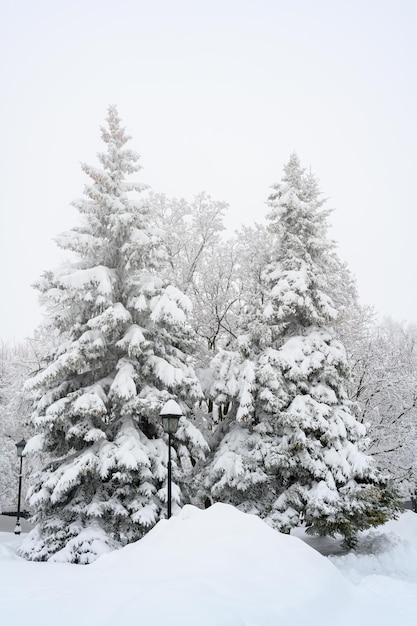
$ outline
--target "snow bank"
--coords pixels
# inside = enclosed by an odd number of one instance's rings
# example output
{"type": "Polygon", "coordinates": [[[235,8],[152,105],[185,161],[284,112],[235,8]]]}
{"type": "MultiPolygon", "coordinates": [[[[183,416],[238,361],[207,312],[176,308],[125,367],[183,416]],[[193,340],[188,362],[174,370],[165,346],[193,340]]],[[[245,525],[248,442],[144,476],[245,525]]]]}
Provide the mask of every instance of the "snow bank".
{"type": "Polygon", "coordinates": [[[417,515],[407,513],[381,530],[363,534],[360,545],[362,552],[327,559],[298,538],[278,533],[254,516],[244,514],[227,505],[217,504],[204,511],[186,505],[178,516],[160,522],[140,541],[102,557],[90,566],[47,563],[30,563],[16,557],[16,550],[20,540],[7,533],[0,533],[0,601],[2,623],[14,622],[18,609],[20,623],[68,626],[112,626],[125,623],[135,623],[147,626],[247,626],[357,626],[390,626],[394,623],[404,626],[414,626],[417,609],[417,515]],[[374,572],[368,565],[374,555],[368,550],[376,550],[380,570],[374,572]],[[400,573],[400,567],[407,561],[408,565],[400,573]]]}
{"type": "Polygon", "coordinates": [[[144,539],[121,550],[100,558],[91,568],[110,573],[116,571],[123,584],[134,579],[140,590],[128,604],[118,609],[118,619],[129,619],[139,600],[143,611],[142,618],[144,624],[158,625],[175,616],[174,624],[208,626],[255,624],[269,625],[302,624],[312,607],[331,602],[335,610],[340,603],[347,604],[349,593],[349,584],[331,563],[300,540],[274,531],[257,517],[244,514],[229,505],[217,504],[204,511],[186,505],[178,517],[161,521],[144,539]],[[145,599],[153,598],[154,602],[144,603],[145,599]]]}

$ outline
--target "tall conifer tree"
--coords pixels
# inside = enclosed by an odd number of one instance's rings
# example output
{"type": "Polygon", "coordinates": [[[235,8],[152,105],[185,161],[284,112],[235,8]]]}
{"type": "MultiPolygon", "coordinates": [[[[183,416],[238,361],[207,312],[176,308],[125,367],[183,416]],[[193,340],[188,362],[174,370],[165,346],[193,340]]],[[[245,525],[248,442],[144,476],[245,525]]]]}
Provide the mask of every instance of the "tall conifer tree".
{"type": "Polygon", "coordinates": [[[259,514],[280,530],[287,531],[299,523],[300,514],[312,530],[323,534],[341,532],[349,539],[357,530],[381,523],[394,514],[396,505],[394,496],[381,479],[370,457],[364,453],[365,428],[356,418],[355,407],[348,399],[345,387],[349,372],[344,347],[336,338],[331,326],[337,314],[329,294],[329,278],[339,267],[333,244],[326,236],[328,211],[323,210],[316,180],[301,168],[297,155],[293,154],[285,168],[282,182],[274,187],[268,203],[270,207],[269,224],[277,243],[273,258],[262,275],[262,299],[251,305],[235,350],[220,353],[214,363],[216,381],[212,391],[216,402],[233,402],[230,425],[216,452],[206,479],[213,498],[228,501],[259,514]]]}
{"type": "MultiPolygon", "coordinates": [[[[160,424],[159,411],[168,399],[175,397],[186,413],[202,393],[188,357],[194,347],[187,319],[190,302],[180,291],[162,280],[161,268],[164,261],[161,243],[161,231],[155,227],[144,194],[135,200],[131,194],[144,192],[144,185],[128,182],[127,177],[140,169],[137,155],[125,146],[128,140],[115,107],[110,107],[102,136],[106,150],[98,155],[101,167],[81,166],[91,181],[85,187],[84,198],[74,203],[82,217],[81,225],[60,236],[57,241],[60,247],[73,253],[71,263],[55,271],[46,272],[37,286],[48,308],[51,326],[60,332],[62,342],[52,355],[48,367],[28,382],[36,397],[34,422],[40,433],[29,443],[29,449],[40,448],[54,459],[39,475],[31,490],[30,505],[35,508],[37,525],[24,543],[21,553],[32,560],[58,560],[87,563],[93,560],[102,552],[135,540],[166,514],[167,447],[160,424]]],[[[181,500],[181,473],[202,457],[207,446],[203,438],[187,418],[183,416],[175,439],[173,496],[178,504],[181,500]]]]}

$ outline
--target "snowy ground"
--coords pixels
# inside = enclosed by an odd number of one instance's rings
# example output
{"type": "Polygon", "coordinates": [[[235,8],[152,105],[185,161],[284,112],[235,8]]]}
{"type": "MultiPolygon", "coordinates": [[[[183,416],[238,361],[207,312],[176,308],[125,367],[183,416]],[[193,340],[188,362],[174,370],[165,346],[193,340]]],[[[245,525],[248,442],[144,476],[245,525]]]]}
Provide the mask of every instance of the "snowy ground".
{"type": "Polygon", "coordinates": [[[302,537],[282,535],[272,530],[257,518],[243,514],[230,506],[218,504],[204,511],[186,505],[179,516],[159,523],[144,539],[121,550],[102,557],[90,566],[27,562],[17,557],[16,550],[22,539],[9,532],[0,532],[0,623],[27,624],[50,626],[114,626],[120,624],[139,624],[145,626],[256,626],[413,626],[417,623],[417,515],[406,511],[400,519],[379,529],[362,534],[356,553],[341,554],[338,542],[306,538],[300,530],[295,533],[302,537]],[[305,542],[315,546],[331,556],[324,556],[305,542]]]}

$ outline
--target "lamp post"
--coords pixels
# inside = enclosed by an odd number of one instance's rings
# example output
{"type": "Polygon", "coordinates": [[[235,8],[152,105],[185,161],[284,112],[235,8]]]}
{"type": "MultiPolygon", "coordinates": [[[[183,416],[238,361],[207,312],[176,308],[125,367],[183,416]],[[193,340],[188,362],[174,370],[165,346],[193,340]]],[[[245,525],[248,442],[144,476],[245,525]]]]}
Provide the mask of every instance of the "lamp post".
{"type": "Polygon", "coordinates": [[[167,519],[171,517],[172,496],[171,463],[171,435],[177,431],[179,420],[182,415],[181,409],[176,401],[171,399],[172,400],[167,401],[161,410],[160,415],[165,433],[168,433],[168,467],[167,488],[168,492],[167,499],[167,519]]]}
{"type": "Polygon", "coordinates": [[[16,444],[17,454],[18,458],[20,458],[19,483],[18,486],[18,506],[16,524],[15,528],[14,533],[18,535],[21,533],[20,515],[21,497],[22,476],[23,456],[23,452],[27,442],[23,439],[16,444]]]}

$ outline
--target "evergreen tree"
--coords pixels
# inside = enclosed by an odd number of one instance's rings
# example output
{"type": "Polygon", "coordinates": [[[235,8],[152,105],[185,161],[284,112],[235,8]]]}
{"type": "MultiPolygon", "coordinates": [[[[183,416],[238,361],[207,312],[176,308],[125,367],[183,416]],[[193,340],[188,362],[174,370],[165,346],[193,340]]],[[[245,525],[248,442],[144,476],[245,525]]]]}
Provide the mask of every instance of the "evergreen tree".
{"type": "Polygon", "coordinates": [[[214,362],[215,380],[212,390],[214,400],[219,403],[232,402],[233,408],[227,424],[223,425],[217,438],[218,445],[204,482],[214,499],[227,501],[259,514],[280,530],[289,531],[303,517],[312,531],[324,534],[342,533],[349,540],[358,529],[382,523],[396,512],[395,494],[387,488],[369,457],[364,452],[365,428],[357,419],[354,405],[349,400],[345,389],[349,372],[344,348],[331,328],[337,314],[329,293],[330,276],[339,267],[333,244],[326,236],[328,211],[324,210],[316,180],[301,168],[297,155],[293,154],[285,168],[282,182],[276,186],[268,201],[271,209],[269,216],[270,229],[277,241],[273,259],[263,272],[261,298],[250,306],[235,349],[219,353],[214,362]]]}
{"type": "MultiPolygon", "coordinates": [[[[37,525],[23,545],[20,553],[32,560],[58,560],[84,563],[91,562],[102,552],[138,539],[166,513],[167,447],[160,424],[159,411],[168,398],[177,398],[185,414],[201,396],[201,390],[189,360],[194,345],[187,319],[190,303],[184,294],[161,278],[164,259],[160,229],[155,226],[145,194],[132,199],[132,193],[144,192],[145,186],[127,181],[127,176],[140,170],[136,153],[126,147],[128,139],[115,107],[110,107],[102,136],[106,149],[98,155],[101,167],[81,166],[92,182],[85,186],[84,198],[74,203],[82,217],[81,225],[58,237],[58,246],[73,253],[71,263],[55,271],[47,271],[37,285],[48,308],[51,324],[60,332],[61,342],[54,351],[46,368],[28,382],[37,399],[33,420],[39,432],[29,443],[29,450],[40,449],[52,456],[52,461],[39,473],[30,493],[30,506],[35,508],[37,525]]],[[[203,455],[207,445],[199,432],[186,417],[182,417],[175,439],[173,498],[180,504],[185,472],[203,455]]]]}

